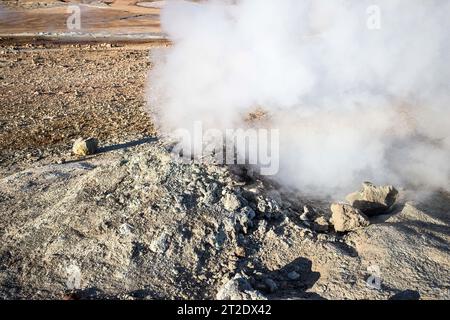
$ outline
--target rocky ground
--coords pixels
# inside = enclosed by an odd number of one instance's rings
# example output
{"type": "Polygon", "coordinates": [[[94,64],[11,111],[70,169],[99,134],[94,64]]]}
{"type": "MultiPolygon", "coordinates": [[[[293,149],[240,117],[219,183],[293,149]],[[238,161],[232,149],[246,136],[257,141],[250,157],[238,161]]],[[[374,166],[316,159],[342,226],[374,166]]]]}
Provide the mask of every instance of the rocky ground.
{"type": "Polygon", "coordinates": [[[148,59],[149,46],[119,46],[89,45],[40,47],[5,45],[1,48],[0,143],[0,297],[4,299],[23,298],[89,299],[226,298],[253,299],[450,299],[450,195],[442,190],[425,194],[420,190],[399,190],[395,204],[390,203],[391,188],[375,189],[378,198],[383,197],[386,203],[376,208],[366,206],[374,200],[362,193],[350,195],[348,205],[336,204],[332,213],[331,206],[337,199],[312,199],[281,188],[273,182],[248,176],[243,168],[181,162],[170,153],[170,145],[158,138],[148,115],[144,112],[143,88],[146,74],[152,63],[148,59]],[[94,155],[76,156],[71,153],[72,142],[80,136],[99,138],[99,151],[94,155]]]}
{"type": "Polygon", "coordinates": [[[154,129],[148,115],[143,111],[144,99],[143,91],[147,72],[151,65],[148,56],[149,46],[134,45],[88,44],[77,44],[60,46],[56,44],[23,44],[15,45],[6,41],[0,47],[0,129],[0,174],[4,175],[33,163],[59,161],[70,156],[71,142],[82,135],[98,137],[103,146],[136,141],[144,137],[154,135],[154,129]]]}

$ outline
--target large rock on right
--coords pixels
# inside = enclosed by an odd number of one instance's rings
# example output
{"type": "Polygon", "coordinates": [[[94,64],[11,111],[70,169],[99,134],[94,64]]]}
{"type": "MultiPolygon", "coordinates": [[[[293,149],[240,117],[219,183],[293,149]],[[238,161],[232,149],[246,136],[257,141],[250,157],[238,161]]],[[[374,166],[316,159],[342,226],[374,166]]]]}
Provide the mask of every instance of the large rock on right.
{"type": "Polygon", "coordinates": [[[376,186],[369,182],[365,182],[361,190],[357,192],[347,195],[346,199],[353,207],[358,209],[368,216],[372,216],[385,213],[394,205],[397,199],[398,195],[398,191],[394,187],[390,185],[384,186],[376,186]]]}

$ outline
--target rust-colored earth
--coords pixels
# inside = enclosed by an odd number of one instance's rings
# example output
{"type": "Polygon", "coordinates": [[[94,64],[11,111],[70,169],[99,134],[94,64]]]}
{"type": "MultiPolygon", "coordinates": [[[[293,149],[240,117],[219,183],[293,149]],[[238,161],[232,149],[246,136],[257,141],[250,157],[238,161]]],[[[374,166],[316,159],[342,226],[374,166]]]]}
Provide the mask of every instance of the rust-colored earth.
{"type": "Polygon", "coordinates": [[[133,141],[154,135],[155,131],[149,116],[144,110],[145,101],[144,90],[147,73],[151,66],[148,56],[150,47],[161,44],[157,43],[137,44],[113,44],[109,43],[81,44],[30,43],[12,44],[13,38],[6,43],[0,43],[0,176],[19,170],[32,162],[53,162],[70,157],[70,148],[75,138],[93,136],[99,139],[101,146],[105,146],[133,141]]]}
{"type": "Polygon", "coordinates": [[[151,66],[148,56],[150,47],[168,45],[160,34],[159,21],[159,10],[164,1],[145,1],[114,0],[96,1],[24,0],[12,1],[8,0],[0,2],[0,176],[19,170],[31,162],[53,162],[70,159],[71,144],[75,138],[93,136],[99,139],[101,146],[130,142],[154,135],[155,131],[148,115],[144,111],[144,87],[147,73],[151,66]],[[68,31],[66,21],[71,13],[68,7],[77,4],[81,9],[81,36],[75,36],[68,31]]]}
{"type": "Polygon", "coordinates": [[[128,35],[145,34],[160,34],[159,16],[160,8],[164,1],[149,1],[113,0],[97,1],[89,0],[71,1],[49,0],[7,0],[0,3],[0,35],[16,35],[46,33],[64,33],[69,32],[92,33],[103,33],[111,35],[124,34],[128,35]],[[70,6],[76,6],[80,7],[81,29],[68,29],[67,20],[74,13],[70,6]]]}

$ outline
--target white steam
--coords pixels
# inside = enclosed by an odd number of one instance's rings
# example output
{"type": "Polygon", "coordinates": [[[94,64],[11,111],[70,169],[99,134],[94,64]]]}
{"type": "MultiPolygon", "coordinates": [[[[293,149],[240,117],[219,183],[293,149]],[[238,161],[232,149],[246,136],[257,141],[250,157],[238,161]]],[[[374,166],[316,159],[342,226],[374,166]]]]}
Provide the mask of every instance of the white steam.
{"type": "Polygon", "coordinates": [[[280,129],[280,172],[278,177],[285,185],[299,188],[306,192],[334,193],[351,191],[365,180],[381,183],[410,184],[430,188],[450,189],[450,75],[449,60],[450,1],[436,0],[243,0],[199,2],[169,1],[162,12],[162,27],[174,44],[155,57],[155,67],[149,78],[149,104],[157,110],[157,119],[162,131],[169,132],[177,128],[192,128],[193,122],[201,120],[206,128],[243,128],[245,115],[259,108],[267,112],[266,127],[280,129]],[[379,30],[371,25],[372,21],[379,22],[379,30]]]}

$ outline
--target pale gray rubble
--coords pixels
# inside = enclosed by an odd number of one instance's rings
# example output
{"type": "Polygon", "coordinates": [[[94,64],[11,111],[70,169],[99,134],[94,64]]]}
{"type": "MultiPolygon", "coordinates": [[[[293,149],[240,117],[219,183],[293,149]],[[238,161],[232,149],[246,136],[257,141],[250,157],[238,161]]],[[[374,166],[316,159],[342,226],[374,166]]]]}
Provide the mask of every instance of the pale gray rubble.
{"type": "Polygon", "coordinates": [[[273,183],[242,175],[240,168],[184,163],[175,160],[161,143],[154,141],[128,148],[105,148],[89,158],[39,166],[30,164],[29,168],[0,179],[0,298],[52,298],[61,299],[70,291],[75,298],[88,299],[167,299],[171,298],[200,299],[228,298],[249,299],[384,299],[403,297],[433,299],[450,298],[449,212],[450,198],[446,192],[436,193],[420,202],[402,202],[391,213],[371,218],[371,226],[344,233],[336,233],[329,223],[331,201],[303,198],[298,193],[284,191],[273,183]],[[304,205],[311,212],[305,216],[304,205]]]}
{"type": "Polygon", "coordinates": [[[371,216],[379,214],[384,213],[390,209],[395,203],[397,199],[398,195],[398,191],[392,186],[376,186],[369,182],[364,182],[361,190],[347,195],[346,200],[355,208],[359,209],[365,214],[371,216]]]}
{"type": "Polygon", "coordinates": [[[331,205],[332,216],[331,221],[334,226],[335,231],[342,232],[351,231],[369,226],[370,222],[369,218],[365,215],[358,209],[346,204],[335,203],[331,205]]]}

